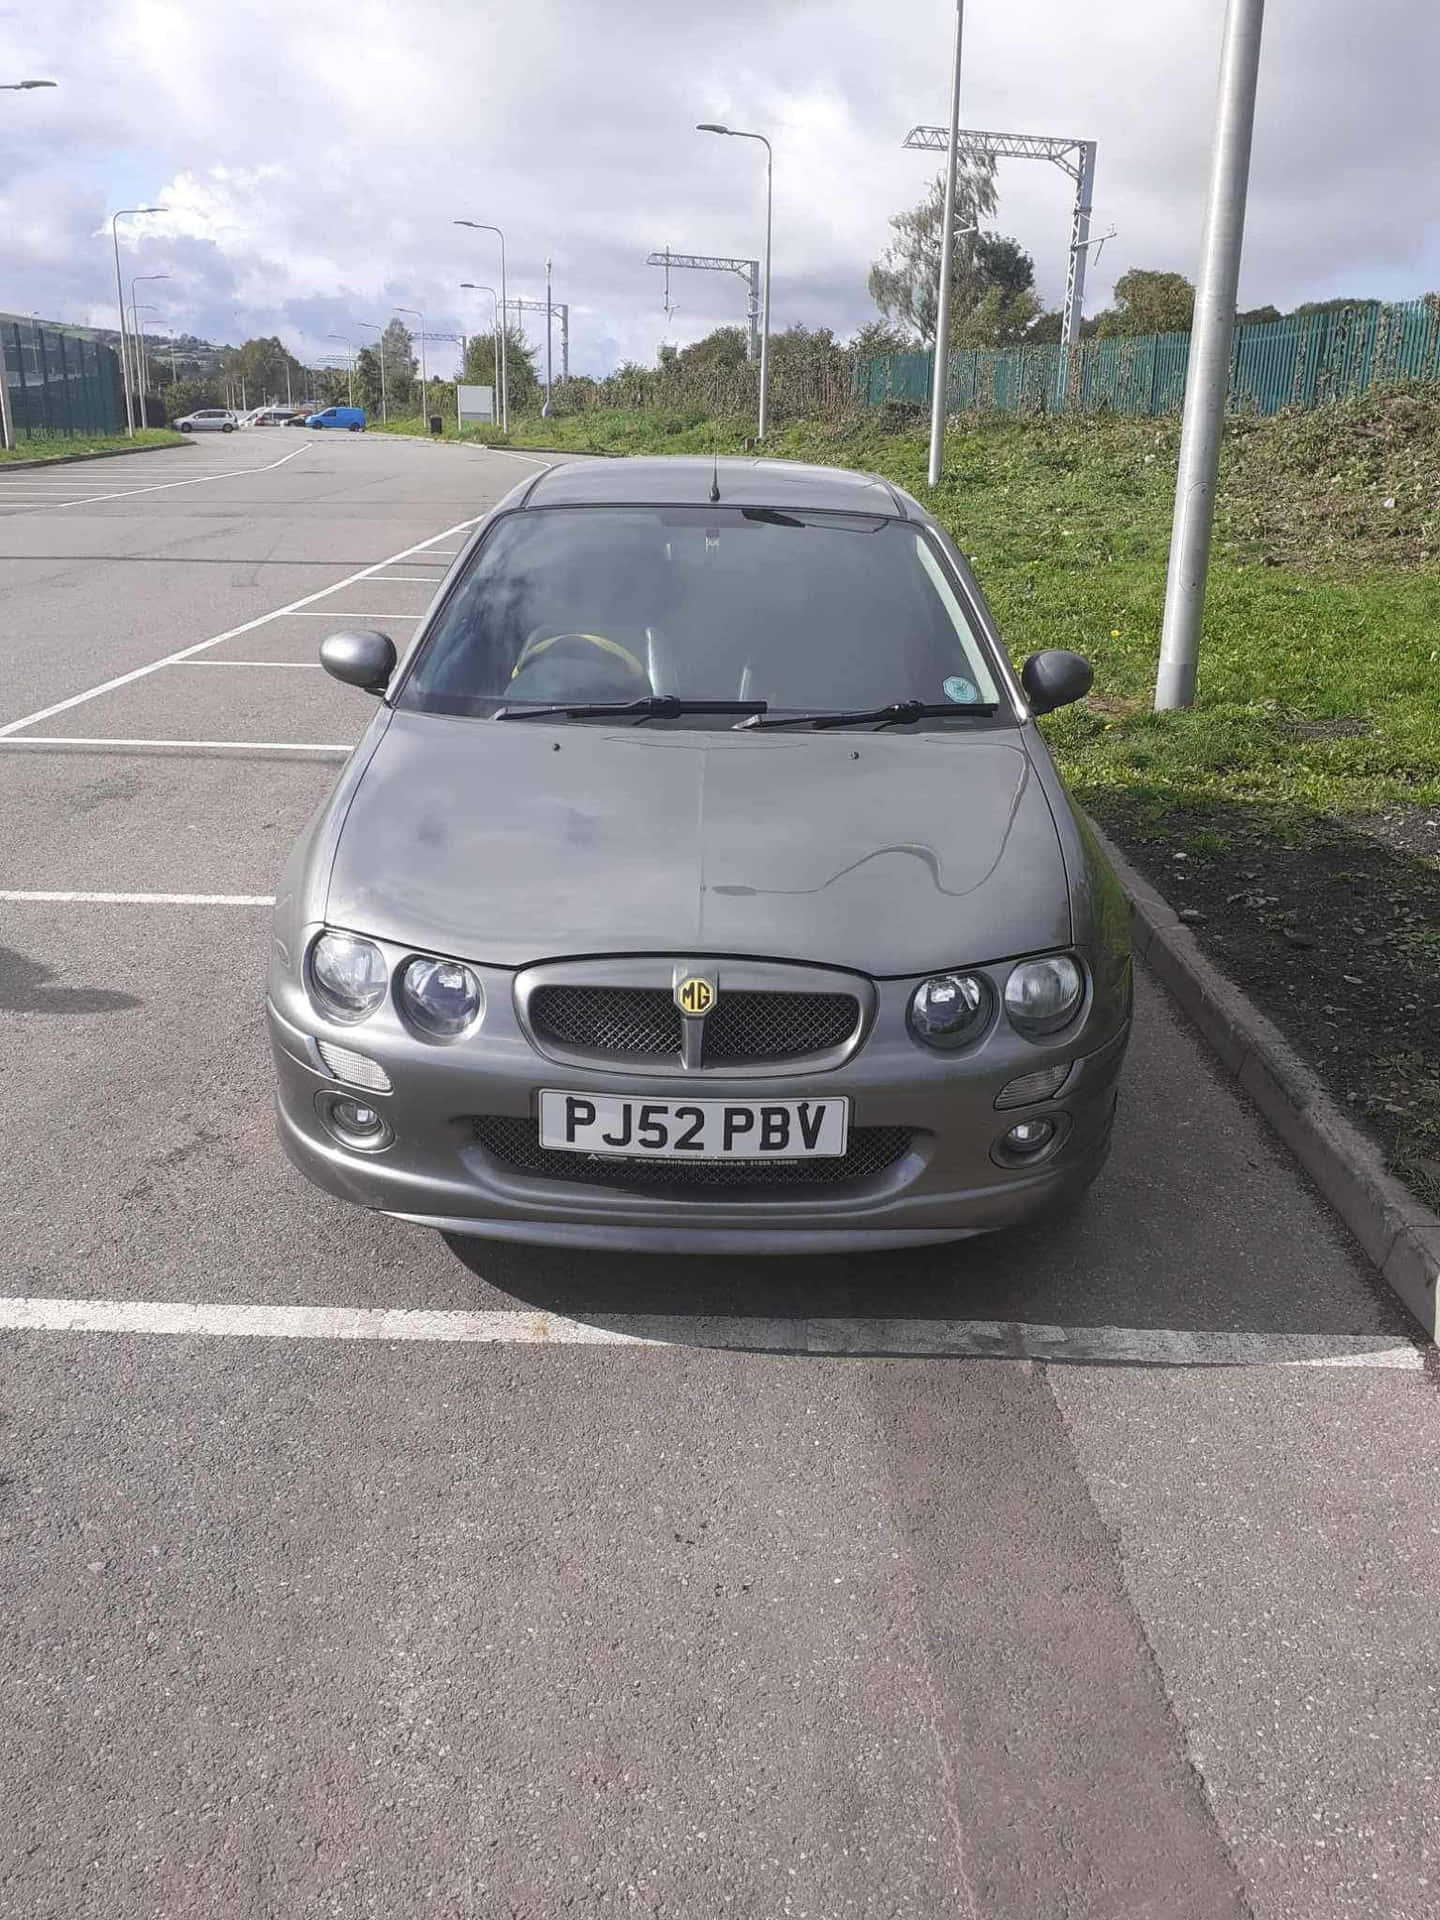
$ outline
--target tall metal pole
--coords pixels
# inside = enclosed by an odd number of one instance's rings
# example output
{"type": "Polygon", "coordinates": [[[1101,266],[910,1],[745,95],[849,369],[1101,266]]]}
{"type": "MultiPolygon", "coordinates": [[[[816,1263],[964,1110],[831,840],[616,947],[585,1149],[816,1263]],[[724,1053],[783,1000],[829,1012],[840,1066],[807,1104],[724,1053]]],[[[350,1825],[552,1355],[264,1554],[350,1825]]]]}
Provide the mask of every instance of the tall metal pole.
{"type": "Polygon", "coordinates": [[[1097,143],[1091,141],[1080,144],[1075,204],[1073,213],[1055,404],[1057,412],[1062,410],[1067,396],[1072,350],[1078,343],[1083,306],[1097,143]]]}
{"type": "Polygon", "coordinates": [[[960,86],[964,0],[956,0],[956,14],[949,131],[943,207],[943,223],[938,291],[935,350],[932,375],[931,422],[928,468],[928,486],[934,490],[941,478],[948,393],[949,328],[960,113],[960,86]]]}
{"type": "Polygon", "coordinates": [[[546,350],[546,397],[542,410],[542,417],[550,418],[553,377],[552,266],[551,258],[546,258],[546,317],[547,327],[546,350]]]}
{"type": "Polygon", "coordinates": [[[466,219],[457,219],[453,223],[475,230],[492,232],[499,238],[501,272],[500,281],[501,343],[498,376],[500,395],[502,431],[508,432],[509,420],[508,401],[508,302],[505,236],[500,228],[490,223],[481,223],[466,219]]]}
{"type": "Polygon", "coordinates": [[[1229,385],[1231,349],[1241,253],[1265,0],[1229,0],[1221,56],[1219,91],[1206,222],[1196,294],[1183,416],[1161,647],[1154,702],[1157,712],[1193,705],[1221,438],[1229,385]]]}
{"type": "Polygon", "coordinates": [[[125,404],[126,428],[128,437],[134,438],[134,426],[130,384],[128,349],[123,284],[118,246],[117,222],[121,214],[117,213],[112,218],[112,239],[114,246],[117,292],[120,320],[120,353],[125,404]]]}
{"type": "Polygon", "coordinates": [[[134,410],[132,404],[123,282],[118,245],[118,218],[136,215],[167,212],[168,208],[147,206],[118,210],[112,217],[112,240],[114,248],[117,294],[117,304],[119,309],[122,374],[125,396],[127,435],[134,438],[134,410]]]}
{"type": "Polygon", "coordinates": [[[765,147],[767,159],[767,177],[766,235],[763,266],[764,284],[761,339],[757,438],[763,440],[767,431],[770,322],[771,306],[771,265],[773,218],[773,151],[769,139],[760,133],[732,128],[721,123],[697,123],[697,130],[726,136],[756,140],[765,147]]]}

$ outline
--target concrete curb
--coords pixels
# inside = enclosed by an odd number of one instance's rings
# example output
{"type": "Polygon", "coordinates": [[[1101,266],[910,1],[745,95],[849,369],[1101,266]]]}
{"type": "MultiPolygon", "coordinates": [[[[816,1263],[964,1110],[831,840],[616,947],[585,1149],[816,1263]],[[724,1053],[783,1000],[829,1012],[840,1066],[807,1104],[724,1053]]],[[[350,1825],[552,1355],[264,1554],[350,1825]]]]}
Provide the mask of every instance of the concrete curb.
{"type": "Polygon", "coordinates": [[[1097,833],[1131,902],[1135,949],[1214,1050],[1224,1068],[1255,1103],[1349,1229],[1379,1273],[1432,1339],[1437,1333],[1437,1287],[1440,1283],[1440,1219],[1386,1170],[1379,1149],[1357,1129],[1271,1021],[1205,957],[1188,925],[1097,828],[1097,833]]]}
{"type": "Polygon", "coordinates": [[[0,473],[55,466],[119,457],[132,457],[137,454],[177,450],[177,446],[190,446],[195,444],[193,438],[182,438],[178,443],[107,449],[75,454],[54,455],[30,460],[0,460],[0,473]]]}

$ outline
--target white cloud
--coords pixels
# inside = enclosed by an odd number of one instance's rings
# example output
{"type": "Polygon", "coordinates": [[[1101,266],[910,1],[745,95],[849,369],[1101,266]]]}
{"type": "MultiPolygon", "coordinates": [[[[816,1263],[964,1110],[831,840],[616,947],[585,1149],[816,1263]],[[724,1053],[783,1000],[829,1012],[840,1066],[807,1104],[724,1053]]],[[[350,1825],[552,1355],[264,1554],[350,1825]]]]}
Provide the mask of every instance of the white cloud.
{"type": "MultiPolygon", "coordinates": [[[[457,215],[500,221],[507,229],[511,291],[541,292],[545,254],[554,254],[556,295],[571,302],[576,367],[602,371],[619,356],[649,359],[667,330],[652,247],[758,253],[763,233],[763,152],[693,132],[694,121],[721,117],[769,133],[775,144],[775,318],[850,331],[870,315],[864,280],[893,212],[919,197],[932,168],[899,144],[910,124],[945,117],[950,0],[729,0],[723,11],[661,0],[305,0],[249,0],[222,10],[183,0],[56,0],[47,11],[0,16],[0,67],[57,78],[57,92],[0,96],[0,306],[109,321],[115,301],[107,219],[114,206],[159,200],[172,212],[126,228],[126,271],[171,274],[153,294],[178,324],[222,338],[276,332],[308,356],[362,319],[383,320],[395,303],[422,307],[439,333],[484,324],[458,281],[497,279],[494,242],[451,225],[457,215]]],[[[1440,11],[1401,0],[1318,0],[1303,9],[1272,6],[1264,57],[1242,301],[1286,303],[1345,290],[1402,296],[1440,283],[1440,228],[1431,212],[1428,79],[1440,61],[1440,11]]],[[[1219,42],[1220,0],[1014,0],[968,8],[962,113],[966,124],[1097,138],[1097,220],[1120,230],[1089,282],[1092,309],[1131,263],[1193,270],[1198,248],[1219,42]]],[[[999,222],[1034,254],[1043,294],[1055,301],[1063,285],[1070,185],[1052,166],[1003,162],[999,222]]],[[[687,275],[669,337],[683,340],[744,314],[739,280],[687,275]]]]}

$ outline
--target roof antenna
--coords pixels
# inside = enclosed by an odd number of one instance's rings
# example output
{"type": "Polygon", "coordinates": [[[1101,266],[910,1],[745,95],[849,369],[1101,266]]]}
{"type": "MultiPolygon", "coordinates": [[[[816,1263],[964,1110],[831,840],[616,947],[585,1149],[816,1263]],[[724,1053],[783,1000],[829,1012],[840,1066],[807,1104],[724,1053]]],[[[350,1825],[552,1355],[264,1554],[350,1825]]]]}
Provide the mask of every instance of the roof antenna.
{"type": "Polygon", "coordinates": [[[712,482],[709,494],[709,500],[712,504],[720,502],[721,498],[718,479],[718,452],[712,449],[712,482]]]}

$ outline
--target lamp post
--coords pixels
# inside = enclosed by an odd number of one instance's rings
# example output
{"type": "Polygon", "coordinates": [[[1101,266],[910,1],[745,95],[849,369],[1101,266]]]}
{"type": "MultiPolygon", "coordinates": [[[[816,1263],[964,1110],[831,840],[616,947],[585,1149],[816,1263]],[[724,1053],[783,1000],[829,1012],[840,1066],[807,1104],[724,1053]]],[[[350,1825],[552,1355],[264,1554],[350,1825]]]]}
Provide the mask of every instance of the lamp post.
{"type": "Polygon", "coordinates": [[[948,393],[949,347],[949,327],[954,238],[953,226],[957,185],[961,68],[964,0],[956,0],[949,135],[947,146],[941,253],[938,290],[935,356],[932,378],[930,438],[927,477],[930,489],[937,487],[941,476],[948,393]]]}
{"type": "Polygon", "coordinates": [[[763,274],[764,278],[757,438],[763,440],[767,432],[768,410],[769,341],[770,335],[773,184],[773,150],[767,137],[758,133],[732,128],[719,123],[697,123],[697,130],[725,136],[751,139],[760,142],[766,149],[766,229],[763,274]]]}
{"type": "Polygon", "coordinates": [[[428,411],[428,378],[426,368],[425,339],[425,326],[424,315],[420,310],[397,307],[394,312],[416,317],[420,323],[419,331],[422,392],[421,414],[422,428],[426,426],[426,418],[428,411]]]}
{"type": "MultiPolygon", "coordinates": [[[[149,366],[139,315],[146,313],[158,313],[161,309],[151,303],[135,303],[132,297],[132,326],[137,344],[137,354],[140,364],[140,410],[143,417],[144,410],[144,397],[148,392],[149,366]]],[[[140,424],[142,428],[146,423],[142,417],[140,424]]]]}
{"type": "Polygon", "coordinates": [[[498,378],[500,390],[501,418],[502,431],[508,433],[509,422],[508,407],[508,303],[506,269],[505,236],[499,226],[457,218],[453,223],[473,230],[488,231],[497,235],[500,243],[500,312],[501,324],[498,378]]]}
{"type": "MultiPolygon", "coordinates": [[[[136,288],[139,283],[161,280],[168,280],[171,276],[167,274],[132,275],[131,286],[131,310],[136,382],[137,409],[142,417],[140,423],[144,427],[145,396],[148,378],[143,337],[139,329],[136,288]]],[[[156,307],[147,307],[146,311],[159,311],[156,307]]]]}
{"type": "Polygon", "coordinates": [[[354,401],[354,346],[345,336],[341,336],[337,333],[329,333],[325,338],[338,341],[345,345],[349,356],[347,368],[347,381],[348,403],[353,407],[354,401]]]}
{"type": "Polygon", "coordinates": [[[375,330],[378,336],[377,343],[380,373],[382,413],[382,425],[388,422],[388,414],[384,346],[384,329],[377,323],[363,323],[355,323],[366,330],[375,330]]]}
{"type": "Polygon", "coordinates": [[[548,419],[551,414],[551,401],[553,381],[552,266],[551,258],[546,256],[546,317],[547,325],[546,348],[546,397],[542,410],[542,417],[548,419]]]}
{"type": "Polygon", "coordinates": [[[493,368],[496,385],[496,395],[498,399],[499,373],[501,358],[500,299],[494,288],[483,283],[460,283],[463,289],[489,293],[494,304],[494,364],[493,368]]]}
{"type": "Polygon", "coordinates": [[[118,307],[119,305],[121,358],[128,437],[134,438],[134,427],[123,286],[118,245],[118,219],[125,217],[167,212],[167,208],[147,206],[118,210],[112,217],[112,241],[114,248],[118,307]]]}
{"type": "Polygon", "coordinates": [[[1244,225],[1265,0],[1229,0],[1224,31],[1209,192],[1185,391],[1160,653],[1154,697],[1157,712],[1185,708],[1193,705],[1212,531],[1219,456],[1230,378],[1231,350],[1244,225]]]}

